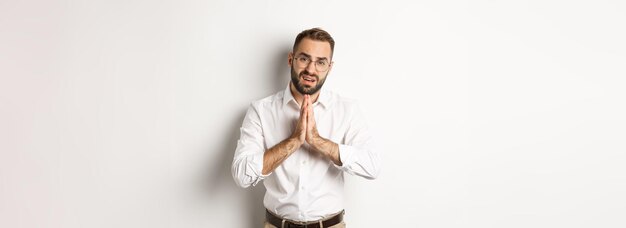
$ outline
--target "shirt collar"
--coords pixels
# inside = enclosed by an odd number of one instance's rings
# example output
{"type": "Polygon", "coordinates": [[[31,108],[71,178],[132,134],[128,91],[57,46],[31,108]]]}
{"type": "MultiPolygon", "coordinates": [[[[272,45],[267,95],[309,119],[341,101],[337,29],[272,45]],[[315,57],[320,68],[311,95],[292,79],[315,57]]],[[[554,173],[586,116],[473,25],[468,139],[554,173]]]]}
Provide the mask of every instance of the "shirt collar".
{"type": "MultiPolygon", "coordinates": [[[[320,94],[318,98],[316,103],[319,103],[326,108],[330,107],[331,101],[331,97],[328,91],[323,88],[321,89],[320,90],[320,94]]],[[[297,102],[293,96],[290,89],[290,83],[288,83],[283,95],[283,107],[289,103],[289,102],[293,101],[293,103],[297,105],[297,102]]]]}

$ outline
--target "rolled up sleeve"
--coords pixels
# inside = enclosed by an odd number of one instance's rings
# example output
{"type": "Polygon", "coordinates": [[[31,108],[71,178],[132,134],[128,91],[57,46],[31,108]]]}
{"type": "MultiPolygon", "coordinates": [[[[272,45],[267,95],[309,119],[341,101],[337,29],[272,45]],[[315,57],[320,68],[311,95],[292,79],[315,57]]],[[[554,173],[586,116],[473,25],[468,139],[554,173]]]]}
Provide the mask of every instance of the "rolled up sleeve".
{"type": "Polygon", "coordinates": [[[249,187],[250,185],[255,186],[263,179],[272,174],[262,175],[263,163],[263,158],[265,149],[260,117],[253,104],[248,109],[240,130],[240,138],[237,143],[237,147],[235,153],[231,169],[233,177],[237,185],[243,188],[249,187]]]}
{"type": "Polygon", "coordinates": [[[353,175],[361,176],[367,179],[373,179],[377,178],[380,172],[380,159],[375,146],[373,139],[360,108],[356,103],[352,110],[351,120],[345,135],[344,142],[339,145],[339,154],[342,165],[337,167],[342,170],[353,175]]]}

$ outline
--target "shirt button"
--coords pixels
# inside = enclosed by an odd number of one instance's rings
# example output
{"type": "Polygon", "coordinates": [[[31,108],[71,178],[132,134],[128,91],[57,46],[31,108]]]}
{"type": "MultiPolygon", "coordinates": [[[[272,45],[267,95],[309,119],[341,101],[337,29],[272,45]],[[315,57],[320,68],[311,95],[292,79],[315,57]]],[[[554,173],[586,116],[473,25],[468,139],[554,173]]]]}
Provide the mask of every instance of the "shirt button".
{"type": "Polygon", "coordinates": [[[306,161],[302,161],[302,164],[305,165],[306,163],[306,161]]]}

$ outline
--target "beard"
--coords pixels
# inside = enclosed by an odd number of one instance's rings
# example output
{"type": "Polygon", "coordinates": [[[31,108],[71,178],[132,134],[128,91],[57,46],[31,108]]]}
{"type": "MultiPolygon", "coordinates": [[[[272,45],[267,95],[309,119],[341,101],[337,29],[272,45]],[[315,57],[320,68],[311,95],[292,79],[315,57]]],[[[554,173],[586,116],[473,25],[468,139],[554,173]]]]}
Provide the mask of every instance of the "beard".
{"type": "Polygon", "coordinates": [[[306,94],[310,95],[314,94],[319,91],[322,87],[324,83],[326,78],[320,80],[318,75],[314,75],[309,73],[308,71],[304,70],[298,75],[293,67],[291,67],[291,81],[295,87],[298,92],[304,95],[306,94]],[[299,80],[304,80],[300,78],[305,75],[308,75],[316,78],[316,85],[313,87],[306,85],[302,85],[301,81],[299,80]]]}

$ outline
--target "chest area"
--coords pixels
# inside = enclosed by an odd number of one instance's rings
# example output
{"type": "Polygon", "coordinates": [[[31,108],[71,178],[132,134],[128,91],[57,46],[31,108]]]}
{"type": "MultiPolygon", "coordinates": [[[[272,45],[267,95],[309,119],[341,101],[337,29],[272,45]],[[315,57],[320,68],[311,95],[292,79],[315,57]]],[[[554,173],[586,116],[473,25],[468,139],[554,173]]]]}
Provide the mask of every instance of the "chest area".
{"type": "MultiPolygon", "coordinates": [[[[274,110],[267,110],[267,112],[262,114],[261,122],[266,149],[270,148],[284,140],[292,135],[300,119],[300,110],[295,106],[293,107],[286,107],[274,110]]],[[[313,109],[314,113],[315,125],[320,136],[339,144],[343,143],[347,129],[348,129],[349,117],[342,113],[336,110],[326,108],[316,104],[313,109]]]]}

